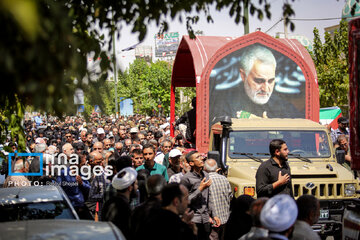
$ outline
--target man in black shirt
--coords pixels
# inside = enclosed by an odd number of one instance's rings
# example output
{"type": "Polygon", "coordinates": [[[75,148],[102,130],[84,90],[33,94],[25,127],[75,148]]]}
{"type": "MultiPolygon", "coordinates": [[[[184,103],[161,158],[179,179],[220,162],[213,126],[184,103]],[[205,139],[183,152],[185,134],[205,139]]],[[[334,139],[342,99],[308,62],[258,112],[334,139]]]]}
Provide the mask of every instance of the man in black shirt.
{"type": "Polygon", "coordinates": [[[153,215],[151,214],[161,208],[161,194],[162,190],[166,184],[165,178],[162,175],[156,174],[149,177],[146,181],[146,188],[148,196],[148,199],[143,203],[134,209],[133,213],[132,213],[130,225],[130,229],[134,235],[134,239],[141,239],[142,234],[144,233],[144,229],[146,222],[153,215]]]}
{"type": "Polygon", "coordinates": [[[131,209],[130,206],[130,199],[136,196],[136,192],[138,188],[137,181],[137,171],[130,167],[126,167],[119,172],[114,177],[112,181],[112,187],[116,189],[117,193],[104,203],[101,219],[103,221],[110,221],[119,228],[122,232],[126,239],[131,239],[130,224],[131,209]]]}
{"type": "Polygon", "coordinates": [[[279,139],[275,139],[270,142],[269,151],[270,149],[271,158],[267,161],[263,162],[259,167],[256,174],[256,187],[257,197],[271,197],[277,194],[288,194],[293,197],[290,168],[287,161],[289,151],[285,141],[279,139]]]}

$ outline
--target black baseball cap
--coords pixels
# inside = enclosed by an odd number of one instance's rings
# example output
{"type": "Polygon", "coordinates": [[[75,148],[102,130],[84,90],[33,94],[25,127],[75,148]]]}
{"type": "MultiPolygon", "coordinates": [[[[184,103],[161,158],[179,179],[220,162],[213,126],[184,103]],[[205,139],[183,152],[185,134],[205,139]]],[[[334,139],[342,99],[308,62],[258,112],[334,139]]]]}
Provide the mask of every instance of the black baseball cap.
{"type": "Polygon", "coordinates": [[[347,124],[349,123],[348,119],[344,117],[342,117],[338,118],[338,122],[337,120],[338,123],[347,124]]]}

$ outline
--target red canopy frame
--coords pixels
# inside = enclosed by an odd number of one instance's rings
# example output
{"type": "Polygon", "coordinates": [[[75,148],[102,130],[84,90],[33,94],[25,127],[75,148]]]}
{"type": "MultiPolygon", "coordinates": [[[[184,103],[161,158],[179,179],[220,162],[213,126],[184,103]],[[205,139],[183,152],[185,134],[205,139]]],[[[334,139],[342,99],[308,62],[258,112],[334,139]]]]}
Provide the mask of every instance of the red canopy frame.
{"type": "MultiPolygon", "coordinates": [[[[173,69],[171,85],[171,103],[170,118],[173,123],[175,119],[175,91],[176,87],[196,87],[197,103],[196,145],[199,152],[207,152],[209,143],[209,97],[209,79],[211,71],[216,64],[225,56],[237,50],[255,43],[259,43],[267,47],[275,50],[286,56],[295,62],[301,69],[304,75],[306,82],[306,95],[305,118],[318,122],[319,120],[319,92],[316,73],[315,66],[307,50],[296,39],[276,39],[264,33],[258,31],[239,38],[206,36],[201,36],[193,40],[186,36],[182,38],[175,60],[173,69]]],[[[173,137],[173,127],[171,133],[173,137]]]]}

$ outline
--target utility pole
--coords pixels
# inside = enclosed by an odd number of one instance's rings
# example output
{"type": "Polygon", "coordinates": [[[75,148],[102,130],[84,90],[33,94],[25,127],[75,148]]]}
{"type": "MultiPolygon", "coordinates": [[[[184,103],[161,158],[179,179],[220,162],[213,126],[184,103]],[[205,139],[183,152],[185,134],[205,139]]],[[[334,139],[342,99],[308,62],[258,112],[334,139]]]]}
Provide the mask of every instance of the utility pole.
{"type": "Polygon", "coordinates": [[[116,120],[118,117],[118,104],[117,87],[117,78],[116,71],[117,73],[116,64],[116,49],[115,40],[116,40],[115,36],[116,28],[114,18],[114,14],[112,10],[113,24],[113,64],[114,74],[115,92],[115,112],[116,120]]]}
{"type": "Polygon", "coordinates": [[[245,35],[249,33],[249,16],[248,1],[245,1],[244,4],[244,16],[246,20],[246,23],[244,25],[244,35],[245,35]]]}

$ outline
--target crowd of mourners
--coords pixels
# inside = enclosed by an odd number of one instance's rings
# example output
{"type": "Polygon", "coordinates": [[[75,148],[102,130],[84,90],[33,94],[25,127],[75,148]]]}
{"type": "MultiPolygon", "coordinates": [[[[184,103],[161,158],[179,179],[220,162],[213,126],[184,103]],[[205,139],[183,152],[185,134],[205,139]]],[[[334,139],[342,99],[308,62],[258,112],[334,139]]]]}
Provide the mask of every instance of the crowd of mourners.
{"type": "MultiPolygon", "coordinates": [[[[247,195],[235,197],[228,181],[219,169],[217,162],[196,151],[192,139],[186,137],[186,131],[182,131],[183,121],[179,119],[171,124],[168,119],[161,117],[149,117],[138,115],[117,118],[105,117],[95,114],[87,121],[80,117],[65,117],[64,121],[56,117],[38,115],[25,119],[26,143],[26,151],[30,153],[43,153],[43,162],[38,157],[22,158],[14,158],[11,170],[7,168],[8,164],[4,160],[1,171],[6,175],[4,187],[21,187],[35,185],[57,185],[62,187],[80,218],[98,221],[111,221],[121,230],[126,239],[282,239],[320,239],[311,227],[319,218],[319,201],[312,195],[303,195],[295,201],[291,195],[279,194],[269,198],[263,197],[256,199],[247,195]],[[28,177],[22,176],[8,176],[10,170],[15,173],[39,172],[40,167],[44,169],[43,176],[28,177]],[[87,178],[81,170],[76,176],[69,174],[74,164],[78,167],[89,166],[90,172],[87,178]],[[80,159],[76,163],[68,162],[50,161],[54,155],[57,161],[61,153],[70,159],[74,154],[80,159]],[[46,174],[46,170],[53,164],[62,164],[67,167],[53,174],[46,174]],[[174,137],[170,136],[170,125],[175,125],[174,137]],[[100,174],[94,174],[96,168],[100,174]]],[[[8,139],[7,145],[15,152],[17,148],[17,139],[8,139]]],[[[344,144],[340,138],[339,145],[344,144]]]]}

